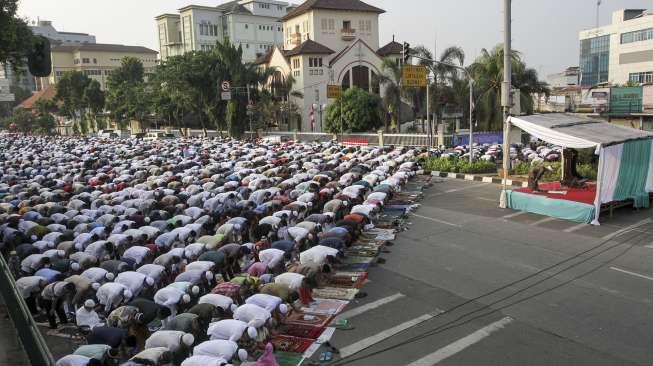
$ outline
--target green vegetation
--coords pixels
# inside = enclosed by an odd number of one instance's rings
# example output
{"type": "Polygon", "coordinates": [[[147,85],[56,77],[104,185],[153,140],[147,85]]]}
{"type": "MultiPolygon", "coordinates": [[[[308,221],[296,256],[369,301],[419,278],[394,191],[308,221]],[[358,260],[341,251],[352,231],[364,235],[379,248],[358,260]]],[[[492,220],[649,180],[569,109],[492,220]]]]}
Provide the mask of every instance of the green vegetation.
{"type": "Polygon", "coordinates": [[[326,130],[332,133],[338,133],[342,130],[348,132],[363,132],[373,130],[382,126],[383,124],[382,120],[383,112],[381,101],[379,97],[359,88],[350,88],[344,93],[342,98],[331,104],[327,107],[326,114],[326,130]]]}
{"type": "Polygon", "coordinates": [[[469,159],[466,159],[454,157],[450,157],[446,158],[430,158],[425,163],[424,168],[431,171],[435,171],[455,173],[476,174],[481,174],[496,173],[497,167],[495,163],[482,160],[477,160],[470,163],[469,159]]]}

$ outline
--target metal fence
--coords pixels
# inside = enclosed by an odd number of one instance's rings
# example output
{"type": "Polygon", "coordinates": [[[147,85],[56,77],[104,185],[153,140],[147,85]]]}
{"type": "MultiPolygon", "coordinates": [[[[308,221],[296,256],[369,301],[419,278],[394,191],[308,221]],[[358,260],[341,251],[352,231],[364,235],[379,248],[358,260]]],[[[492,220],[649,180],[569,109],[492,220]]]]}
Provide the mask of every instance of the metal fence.
{"type": "Polygon", "coordinates": [[[5,303],[7,310],[21,341],[24,350],[33,366],[54,366],[55,362],[45,340],[41,334],[24,300],[18,291],[13,277],[5,259],[0,254],[0,293],[5,303]]]}

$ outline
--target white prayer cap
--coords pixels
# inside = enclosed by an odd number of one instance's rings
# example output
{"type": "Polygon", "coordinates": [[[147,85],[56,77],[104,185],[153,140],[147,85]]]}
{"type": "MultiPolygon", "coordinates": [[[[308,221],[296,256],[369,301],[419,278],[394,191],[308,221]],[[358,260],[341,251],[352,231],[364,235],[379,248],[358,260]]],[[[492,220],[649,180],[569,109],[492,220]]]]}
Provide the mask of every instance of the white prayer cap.
{"type": "Polygon", "coordinates": [[[188,347],[192,346],[195,340],[193,335],[189,333],[187,333],[183,335],[181,339],[184,345],[185,345],[188,347]]]}
{"type": "Polygon", "coordinates": [[[185,303],[190,303],[191,299],[190,295],[186,294],[184,294],[182,298],[182,301],[185,303]]]}
{"type": "Polygon", "coordinates": [[[213,279],[213,273],[210,271],[206,271],[205,274],[205,276],[208,281],[212,281],[213,279]]]}
{"type": "Polygon", "coordinates": [[[146,277],[145,281],[147,285],[151,287],[154,286],[155,281],[154,280],[152,277],[148,276],[149,277],[146,277]]]}
{"type": "Polygon", "coordinates": [[[258,334],[256,328],[249,326],[247,329],[247,333],[250,339],[255,340],[258,334]]]}
{"type": "Polygon", "coordinates": [[[75,262],[71,264],[71,268],[73,271],[77,271],[81,268],[79,264],[75,262]]]}
{"type": "Polygon", "coordinates": [[[95,306],[95,302],[91,299],[89,299],[85,301],[84,306],[84,307],[89,308],[94,308],[95,306]]]}
{"type": "Polygon", "coordinates": [[[113,281],[115,279],[115,275],[113,273],[109,272],[107,272],[105,276],[105,278],[109,281],[113,281]]]}
{"type": "Polygon", "coordinates": [[[239,349],[238,352],[238,357],[241,362],[245,362],[247,360],[248,354],[246,350],[244,349],[239,349]]]}
{"type": "Polygon", "coordinates": [[[280,304],[279,306],[279,310],[283,315],[284,313],[284,315],[288,313],[288,309],[289,310],[287,305],[285,304],[280,304]]]}
{"type": "Polygon", "coordinates": [[[93,290],[97,291],[101,286],[99,283],[95,282],[91,285],[93,289],[93,290]]]}
{"type": "Polygon", "coordinates": [[[200,291],[200,288],[197,286],[193,286],[191,289],[192,294],[194,295],[198,295],[200,291]]]}

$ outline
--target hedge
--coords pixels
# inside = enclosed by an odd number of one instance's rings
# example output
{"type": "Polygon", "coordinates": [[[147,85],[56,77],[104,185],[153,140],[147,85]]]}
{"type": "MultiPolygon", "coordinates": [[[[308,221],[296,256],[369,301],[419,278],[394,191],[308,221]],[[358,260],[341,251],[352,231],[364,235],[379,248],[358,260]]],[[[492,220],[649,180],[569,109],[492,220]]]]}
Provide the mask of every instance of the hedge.
{"type": "Polygon", "coordinates": [[[455,173],[473,174],[496,173],[497,171],[497,167],[495,163],[482,160],[478,160],[471,162],[467,159],[463,159],[455,157],[450,157],[446,158],[431,158],[426,161],[424,166],[427,170],[444,172],[455,173]]]}
{"type": "MultiPolygon", "coordinates": [[[[531,169],[537,166],[551,166],[553,170],[544,174],[543,179],[545,181],[559,181],[561,178],[561,162],[546,162],[534,164],[526,162],[520,162],[513,166],[513,174],[518,175],[527,175],[530,173],[531,169]]],[[[593,164],[577,164],[577,170],[580,175],[589,179],[590,180],[596,180],[598,167],[593,164]]]]}

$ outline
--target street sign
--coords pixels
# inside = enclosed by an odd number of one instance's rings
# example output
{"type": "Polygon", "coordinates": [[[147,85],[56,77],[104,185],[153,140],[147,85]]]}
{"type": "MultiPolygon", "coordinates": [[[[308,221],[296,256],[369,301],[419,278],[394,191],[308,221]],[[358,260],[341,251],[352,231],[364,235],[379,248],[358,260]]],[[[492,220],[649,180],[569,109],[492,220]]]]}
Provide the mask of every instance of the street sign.
{"type": "Polygon", "coordinates": [[[231,88],[230,83],[229,81],[224,81],[221,83],[221,87],[224,92],[226,92],[230,91],[231,88]]]}
{"type": "Polygon", "coordinates": [[[232,99],[232,96],[230,91],[226,91],[221,93],[221,99],[224,101],[228,101],[232,99]]]}
{"type": "Polygon", "coordinates": [[[341,97],[342,95],[342,87],[339,85],[327,85],[327,98],[332,99],[337,99],[341,97]]]}
{"type": "Polygon", "coordinates": [[[427,70],[426,66],[420,65],[404,65],[402,69],[402,86],[409,87],[427,87],[427,70]]]}

